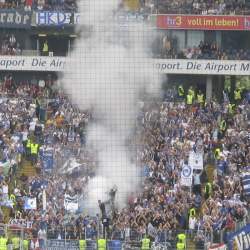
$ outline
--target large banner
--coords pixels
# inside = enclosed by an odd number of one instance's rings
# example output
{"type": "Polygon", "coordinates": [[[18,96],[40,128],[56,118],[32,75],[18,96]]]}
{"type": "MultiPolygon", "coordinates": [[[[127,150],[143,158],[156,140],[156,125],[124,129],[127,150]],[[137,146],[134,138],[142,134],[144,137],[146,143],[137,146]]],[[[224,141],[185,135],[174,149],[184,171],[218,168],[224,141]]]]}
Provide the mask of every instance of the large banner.
{"type": "Polygon", "coordinates": [[[189,74],[222,75],[250,75],[250,61],[223,60],[200,60],[190,59],[192,60],[186,59],[155,59],[155,63],[154,65],[161,73],[170,74],[189,74]]]}
{"type": "Polygon", "coordinates": [[[191,187],[192,185],[193,171],[192,167],[191,167],[187,165],[183,165],[183,167],[181,173],[181,185],[184,186],[191,187]]]}
{"type": "Polygon", "coordinates": [[[229,250],[239,249],[240,250],[249,250],[250,248],[250,224],[247,225],[238,231],[234,233],[230,234],[229,235],[227,239],[229,243],[229,250]]]}
{"type": "Polygon", "coordinates": [[[69,195],[65,194],[64,203],[65,210],[69,211],[74,213],[75,212],[78,210],[79,206],[78,201],[78,197],[76,196],[72,196],[72,197],[69,195]]]}
{"type": "MultiPolygon", "coordinates": [[[[219,60],[204,60],[182,59],[153,59],[148,61],[159,73],[168,74],[190,74],[213,75],[250,75],[250,61],[246,61],[226,60],[223,61],[219,60]]],[[[0,70],[7,71],[54,71],[52,72],[64,71],[66,62],[66,57],[59,57],[19,56],[2,56],[0,59],[0,70]]],[[[146,66],[142,62],[141,67],[146,66]]]]}
{"type": "Polygon", "coordinates": [[[199,30],[250,30],[250,16],[229,16],[207,15],[158,15],[156,18],[157,28],[162,29],[183,29],[188,30],[186,29],[199,30]]]}
{"type": "Polygon", "coordinates": [[[40,157],[42,161],[42,166],[45,171],[51,171],[53,169],[54,161],[54,155],[53,148],[49,148],[45,149],[42,149],[40,153],[40,157]]]}
{"type": "Polygon", "coordinates": [[[247,172],[243,174],[242,179],[243,191],[244,195],[250,197],[250,172],[247,172]]]}
{"type": "Polygon", "coordinates": [[[46,248],[48,250],[79,250],[79,241],[75,240],[71,240],[67,241],[63,240],[47,240],[46,243],[47,243],[46,248]]]}
{"type": "Polygon", "coordinates": [[[192,151],[189,154],[189,156],[188,165],[192,167],[193,169],[198,170],[203,170],[203,154],[201,153],[196,152],[196,153],[192,151]]]}
{"type": "Polygon", "coordinates": [[[0,10],[0,27],[7,28],[30,28],[31,26],[31,20],[32,12],[30,11],[12,10],[8,10],[2,9],[4,10],[0,10]]]}
{"type": "Polygon", "coordinates": [[[36,25],[41,26],[39,25],[50,26],[55,26],[66,25],[73,24],[71,25],[78,24],[79,24],[80,20],[80,14],[78,13],[61,12],[57,12],[53,11],[54,12],[46,11],[42,11],[40,12],[36,12],[36,25]]]}
{"type": "Polygon", "coordinates": [[[23,71],[63,71],[65,64],[66,57],[43,57],[35,56],[37,57],[27,56],[3,56],[1,57],[0,58],[0,70],[23,71]]]}

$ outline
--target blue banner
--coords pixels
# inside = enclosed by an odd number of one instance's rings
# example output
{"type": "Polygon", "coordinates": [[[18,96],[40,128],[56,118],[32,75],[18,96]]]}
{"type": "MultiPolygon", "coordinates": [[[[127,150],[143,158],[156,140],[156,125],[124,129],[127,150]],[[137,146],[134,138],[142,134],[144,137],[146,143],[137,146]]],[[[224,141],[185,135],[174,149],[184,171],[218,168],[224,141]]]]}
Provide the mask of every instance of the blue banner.
{"type": "Polygon", "coordinates": [[[250,173],[245,174],[242,178],[243,190],[243,191],[246,196],[250,196],[250,173]]]}
{"type": "Polygon", "coordinates": [[[15,10],[11,10],[1,9],[0,12],[0,27],[7,28],[31,28],[31,18],[32,12],[30,11],[15,10]]]}
{"type": "Polygon", "coordinates": [[[46,249],[49,250],[79,250],[79,241],[75,240],[67,240],[69,241],[61,240],[47,240],[47,245],[46,249]]]}
{"type": "Polygon", "coordinates": [[[52,12],[48,11],[43,11],[39,12],[36,12],[36,25],[41,26],[39,25],[48,26],[54,26],[67,25],[72,24],[70,25],[79,24],[80,20],[80,14],[78,13],[61,12],[57,12],[53,11],[52,12]]]}
{"type": "Polygon", "coordinates": [[[111,240],[113,241],[109,241],[108,244],[108,249],[111,250],[122,250],[122,245],[121,241],[117,240],[111,240]]]}
{"type": "Polygon", "coordinates": [[[42,162],[42,166],[45,171],[52,170],[53,168],[54,161],[53,160],[53,149],[49,149],[51,150],[42,150],[40,154],[40,155],[42,162]]]}
{"type": "Polygon", "coordinates": [[[248,224],[248,225],[244,227],[238,231],[234,233],[228,235],[227,238],[227,239],[229,243],[229,250],[239,249],[242,250],[249,250],[250,248],[250,224],[248,224]]]}

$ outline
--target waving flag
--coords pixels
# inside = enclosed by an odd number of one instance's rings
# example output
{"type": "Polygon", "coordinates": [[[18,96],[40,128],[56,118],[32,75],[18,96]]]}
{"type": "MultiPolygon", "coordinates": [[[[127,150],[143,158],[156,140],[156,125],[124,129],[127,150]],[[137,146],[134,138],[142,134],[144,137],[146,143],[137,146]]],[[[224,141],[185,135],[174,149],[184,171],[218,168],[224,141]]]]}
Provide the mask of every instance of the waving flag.
{"type": "Polygon", "coordinates": [[[246,173],[245,173],[242,178],[243,191],[246,196],[250,196],[250,172],[246,173]]]}

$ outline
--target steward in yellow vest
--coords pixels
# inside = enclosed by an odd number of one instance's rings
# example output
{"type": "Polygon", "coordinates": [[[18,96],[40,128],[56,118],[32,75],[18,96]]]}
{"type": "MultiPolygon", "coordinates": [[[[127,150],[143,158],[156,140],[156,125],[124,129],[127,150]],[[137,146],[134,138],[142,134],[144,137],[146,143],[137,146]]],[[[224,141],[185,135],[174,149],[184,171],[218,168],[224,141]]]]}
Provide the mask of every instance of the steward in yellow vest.
{"type": "Polygon", "coordinates": [[[11,194],[9,198],[12,202],[14,207],[16,204],[16,198],[14,194],[11,194]]]}
{"type": "Polygon", "coordinates": [[[79,240],[79,249],[82,250],[86,250],[87,248],[86,240],[79,240]]]}
{"type": "Polygon", "coordinates": [[[38,153],[39,145],[37,144],[32,143],[31,146],[31,154],[33,155],[37,155],[38,153]]]}
{"type": "Polygon", "coordinates": [[[26,153],[30,154],[31,145],[31,141],[32,140],[28,139],[26,145],[26,153]]]}
{"type": "Polygon", "coordinates": [[[215,159],[219,160],[220,158],[221,152],[220,148],[216,148],[214,154],[215,159]]]}
{"type": "Polygon", "coordinates": [[[184,250],[185,248],[185,244],[181,242],[177,242],[176,249],[179,250],[184,250]]]}
{"type": "Polygon", "coordinates": [[[194,216],[195,218],[196,214],[196,209],[194,208],[190,208],[189,211],[189,217],[194,216]]]}
{"type": "Polygon", "coordinates": [[[178,96],[180,97],[184,97],[185,91],[184,93],[184,89],[181,84],[178,88],[178,96]]]}
{"type": "Polygon", "coordinates": [[[43,45],[43,50],[42,48],[43,56],[48,56],[49,49],[48,44],[48,43],[46,40],[43,45]]]}
{"type": "Polygon", "coordinates": [[[188,91],[188,94],[192,96],[194,98],[195,97],[195,93],[192,86],[191,86],[188,91]]]}
{"type": "Polygon", "coordinates": [[[240,101],[241,99],[241,89],[237,88],[234,92],[234,100],[236,101],[240,101]]]}
{"type": "Polygon", "coordinates": [[[186,242],[186,235],[183,233],[177,235],[178,242],[181,242],[185,244],[186,242]]]}
{"type": "Polygon", "coordinates": [[[197,103],[201,105],[205,104],[204,103],[204,96],[202,92],[200,90],[199,93],[197,95],[197,103]]]}
{"type": "Polygon", "coordinates": [[[142,240],[141,250],[150,250],[150,239],[146,237],[145,236],[142,240]]]}
{"type": "Polygon", "coordinates": [[[2,236],[0,238],[0,250],[7,250],[7,243],[8,239],[2,236]]]}
{"type": "Polygon", "coordinates": [[[186,101],[188,105],[192,105],[193,101],[193,96],[189,94],[188,94],[186,98],[186,101]]]}
{"type": "Polygon", "coordinates": [[[205,193],[205,199],[207,199],[211,196],[212,192],[212,184],[209,182],[207,182],[205,186],[205,191],[204,189],[205,193]]]}
{"type": "Polygon", "coordinates": [[[19,250],[20,248],[20,238],[18,237],[14,237],[12,238],[13,250],[19,250]]]}
{"type": "Polygon", "coordinates": [[[107,242],[106,239],[98,239],[97,244],[97,249],[100,250],[106,250],[107,248],[106,244],[107,246],[107,242]]]}
{"type": "Polygon", "coordinates": [[[237,105],[233,104],[230,104],[229,102],[228,108],[228,112],[231,116],[232,115],[234,114],[235,106],[237,105]]]}
{"type": "Polygon", "coordinates": [[[29,250],[29,241],[25,239],[23,241],[23,250],[29,250]]]}
{"type": "Polygon", "coordinates": [[[226,129],[226,121],[223,119],[220,123],[220,130],[224,132],[226,129]]]}

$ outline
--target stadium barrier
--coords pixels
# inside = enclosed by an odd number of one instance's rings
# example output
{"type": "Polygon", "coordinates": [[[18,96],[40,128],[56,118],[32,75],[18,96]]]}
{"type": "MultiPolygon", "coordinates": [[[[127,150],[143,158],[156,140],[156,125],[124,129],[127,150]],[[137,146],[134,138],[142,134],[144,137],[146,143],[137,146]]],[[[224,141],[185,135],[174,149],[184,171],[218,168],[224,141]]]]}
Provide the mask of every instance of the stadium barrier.
{"type": "MultiPolygon", "coordinates": [[[[219,235],[216,239],[214,233],[206,232],[201,230],[197,231],[174,231],[167,230],[154,233],[150,232],[149,236],[151,239],[151,250],[176,250],[177,236],[180,233],[186,233],[186,249],[205,250],[223,250],[227,248],[224,242],[217,242],[224,238],[219,235]]],[[[83,228],[82,234],[73,236],[73,232],[68,229],[68,227],[64,227],[60,236],[56,239],[52,229],[47,229],[47,238],[44,242],[44,248],[36,248],[40,250],[44,249],[49,250],[80,250],[79,243],[79,239],[86,239],[86,250],[97,250],[97,240],[103,237],[98,232],[92,236],[87,235],[85,228],[83,228]]],[[[29,249],[31,249],[31,243],[33,245],[42,243],[38,240],[37,230],[31,228],[26,225],[18,225],[18,223],[10,225],[0,224],[0,235],[8,239],[8,249],[16,249],[25,250],[23,243],[26,239],[29,243],[29,249]],[[15,237],[20,239],[19,248],[14,248],[14,245],[12,241],[15,237]]],[[[107,240],[107,250],[137,250],[141,249],[141,241],[144,236],[144,234],[139,233],[129,229],[130,230],[114,230],[109,236],[107,240]]]]}

